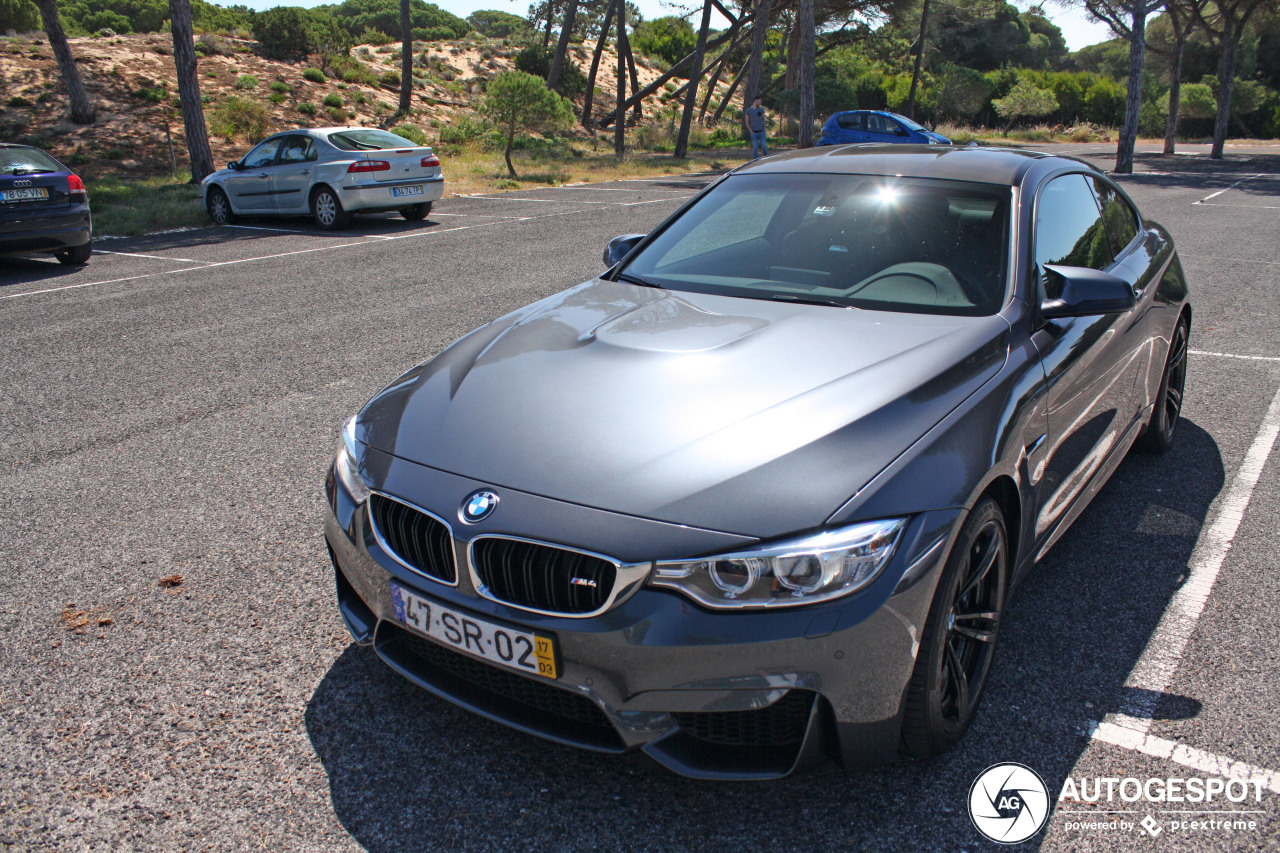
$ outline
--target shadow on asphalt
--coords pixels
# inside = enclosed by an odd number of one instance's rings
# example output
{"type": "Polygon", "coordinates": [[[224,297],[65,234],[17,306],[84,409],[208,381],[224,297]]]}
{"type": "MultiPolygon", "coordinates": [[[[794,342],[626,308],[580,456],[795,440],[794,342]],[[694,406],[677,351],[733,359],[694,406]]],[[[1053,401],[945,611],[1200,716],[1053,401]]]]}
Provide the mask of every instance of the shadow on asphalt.
{"type": "MultiPolygon", "coordinates": [[[[1223,462],[1213,437],[1193,422],[1183,420],[1174,448],[1161,457],[1132,453],[1076,524],[1021,585],[1008,611],[991,682],[974,726],[959,748],[933,761],[907,761],[847,774],[831,766],[773,783],[709,783],[680,778],[639,757],[604,756],[542,741],[464,712],[410,684],[381,663],[371,650],[349,645],[318,685],[304,714],[307,733],[328,775],[334,813],[354,839],[371,851],[461,847],[498,850],[562,848],[726,850],[759,849],[766,838],[776,849],[986,849],[966,816],[967,794],[974,777],[993,763],[1019,760],[1044,777],[1053,797],[1087,745],[1085,724],[1119,708],[1126,697],[1122,686],[1181,582],[1211,503],[1225,484],[1223,462]]],[[[1160,718],[1188,718],[1201,711],[1195,699],[1165,695],[1156,706],[1160,718]]]]}
{"type": "Polygon", "coordinates": [[[1114,175],[1121,183],[1132,180],[1146,187],[1177,188],[1219,188],[1229,186],[1242,179],[1257,175],[1263,176],[1245,181],[1234,187],[1232,191],[1253,195],[1273,197],[1280,193],[1280,155],[1255,154],[1245,158],[1236,156],[1216,161],[1206,156],[1191,156],[1152,154],[1136,154],[1135,159],[1135,172],[1131,175],[1114,175]]]}
{"type": "Polygon", "coordinates": [[[0,293],[7,286],[37,282],[50,282],[68,275],[73,275],[86,269],[86,266],[65,265],[57,261],[53,255],[33,255],[26,256],[0,256],[0,293]]]}
{"type": "Polygon", "coordinates": [[[391,236],[439,227],[444,223],[429,218],[415,222],[406,221],[398,215],[377,215],[373,216],[357,216],[344,228],[331,231],[322,230],[310,218],[296,217],[240,217],[236,225],[223,227],[211,225],[197,229],[98,242],[100,248],[112,250],[145,251],[191,248],[212,245],[294,237],[328,237],[339,241],[375,235],[391,236]]]}

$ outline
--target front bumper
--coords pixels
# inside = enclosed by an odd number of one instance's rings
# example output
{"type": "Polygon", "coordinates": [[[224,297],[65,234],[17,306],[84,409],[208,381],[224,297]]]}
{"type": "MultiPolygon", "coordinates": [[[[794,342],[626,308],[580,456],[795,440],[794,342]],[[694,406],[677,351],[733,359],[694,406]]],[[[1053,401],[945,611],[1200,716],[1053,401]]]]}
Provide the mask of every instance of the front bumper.
{"type": "MultiPolygon", "coordinates": [[[[384,552],[372,532],[366,504],[356,505],[330,472],[325,530],[335,571],[339,608],[355,641],[371,645],[387,664],[427,690],[490,719],[554,741],[603,752],[640,750],[678,774],[710,779],[771,779],[832,756],[850,768],[876,763],[896,752],[903,694],[913,668],[921,629],[956,512],[928,513],[913,519],[890,566],[868,590],[829,604],[761,612],[709,611],[674,593],[643,588],[608,612],[586,619],[534,613],[477,596],[464,570],[453,587],[419,575],[384,552]],[[422,637],[394,620],[389,584],[392,578],[426,597],[487,620],[556,635],[562,672],[556,681],[517,674],[422,637]]],[[[582,541],[597,529],[621,549],[650,535],[666,549],[690,548],[686,555],[721,550],[720,539],[738,538],[607,513],[504,490],[503,509],[510,523],[535,514],[543,520],[541,530],[504,530],[610,554],[603,541],[582,541]],[[555,535],[575,528],[575,540],[555,535]]],[[[465,496],[482,484],[396,459],[392,466],[403,476],[386,478],[418,490],[403,497],[444,517],[455,495],[465,496]]],[[[454,551],[464,567],[466,539],[489,530],[454,528],[454,551]]]]}

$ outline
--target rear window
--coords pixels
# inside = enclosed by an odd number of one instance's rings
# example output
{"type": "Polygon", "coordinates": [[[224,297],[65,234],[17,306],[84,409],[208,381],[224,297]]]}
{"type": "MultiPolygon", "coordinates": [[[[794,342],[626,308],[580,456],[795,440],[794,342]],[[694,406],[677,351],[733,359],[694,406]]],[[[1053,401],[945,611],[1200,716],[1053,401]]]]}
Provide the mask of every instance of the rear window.
{"type": "Polygon", "coordinates": [[[347,151],[405,149],[418,147],[415,143],[405,138],[389,132],[377,129],[358,129],[331,133],[328,138],[329,142],[339,149],[347,151]]]}
{"type": "Polygon", "coordinates": [[[31,173],[64,171],[64,167],[40,150],[32,148],[0,148],[0,174],[13,175],[31,173]]]}

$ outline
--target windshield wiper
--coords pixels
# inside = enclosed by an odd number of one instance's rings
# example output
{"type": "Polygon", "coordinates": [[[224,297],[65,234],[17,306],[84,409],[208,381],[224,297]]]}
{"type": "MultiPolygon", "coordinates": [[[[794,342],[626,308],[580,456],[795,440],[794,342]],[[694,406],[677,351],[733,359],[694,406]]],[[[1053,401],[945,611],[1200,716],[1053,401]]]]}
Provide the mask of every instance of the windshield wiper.
{"type": "Polygon", "coordinates": [[[793,302],[803,304],[818,305],[842,308],[849,308],[854,307],[849,304],[830,299],[790,294],[772,294],[769,299],[778,301],[793,302]]]}
{"type": "Polygon", "coordinates": [[[40,174],[50,173],[56,170],[46,169],[31,169],[16,167],[11,171],[11,175],[40,174]]]}
{"type": "Polygon", "coordinates": [[[615,275],[615,281],[621,281],[647,287],[657,288],[661,289],[661,286],[655,283],[633,275],[628,273],[619,273],[615,275]]]}

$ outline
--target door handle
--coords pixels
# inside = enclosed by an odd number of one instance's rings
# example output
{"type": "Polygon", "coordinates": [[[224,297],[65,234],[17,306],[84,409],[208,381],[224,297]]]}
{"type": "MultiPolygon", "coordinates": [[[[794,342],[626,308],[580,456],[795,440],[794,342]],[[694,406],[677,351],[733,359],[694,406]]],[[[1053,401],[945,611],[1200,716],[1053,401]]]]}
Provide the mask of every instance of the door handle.
{"type": "Polygon", "coordinates": [[[269,173],[263,172],[264,173],[260,173],[257,177],[263,179],[267,178],[269,177],[269,173]]]}
{"type": "Polygon", "coordinates": [[[312,170],[306,169],[308,170],[303,170],[298,174],[306,176],[310,174],[312,170]]]}

